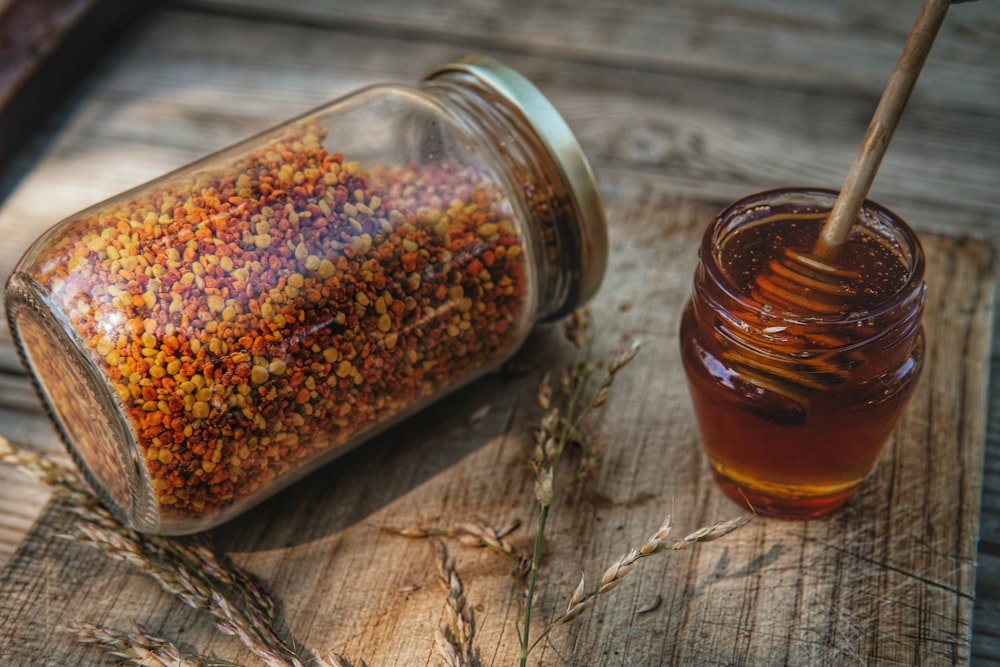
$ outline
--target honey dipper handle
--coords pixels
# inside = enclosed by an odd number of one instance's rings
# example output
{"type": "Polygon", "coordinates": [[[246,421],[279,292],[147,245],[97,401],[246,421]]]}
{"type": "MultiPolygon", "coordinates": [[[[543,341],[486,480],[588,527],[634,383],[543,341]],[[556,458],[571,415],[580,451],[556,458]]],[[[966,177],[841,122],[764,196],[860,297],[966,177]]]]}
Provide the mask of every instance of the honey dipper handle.
{"type": "Polygon", "coordinates": [[[950,4],[950,0],[925,0],[922,7],[872,118],[862,144],[814,249],[814,254],[825,259],[833,259],[854,223],[873,182],[889,143],[950,4]]]}

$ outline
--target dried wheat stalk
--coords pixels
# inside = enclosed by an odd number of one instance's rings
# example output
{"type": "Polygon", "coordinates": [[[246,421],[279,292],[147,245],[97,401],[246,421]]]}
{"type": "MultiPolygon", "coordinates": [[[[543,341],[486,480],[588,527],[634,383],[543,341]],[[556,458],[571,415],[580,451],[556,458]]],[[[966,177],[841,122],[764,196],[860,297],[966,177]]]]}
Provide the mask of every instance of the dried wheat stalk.
{"type": "MultiPolygon", "coordinates": [[[[593,472],[606,443],[604,435],[595,435],[584,426],[589,417],[606,405],[616,376],[634,360],[639,350],[639,342],[633,341],[612,356],[606,364],[592,363],[590,344],[586,334],[589,318],[583,309],[568,319],[565,335],[579,352],[568,370],[560,375],[558,385],[554,386],[551,372],[544,372],[535,397],[544,414],[534,432],[534,444],[529,460],[534,477],[534,496],[536,503],[536,518],[531,556],[521,556],[505,538],[507,533],[497,530],[482,522],[460,523],[444,528],[392,528],[387,531],[406,537],[432,538],[437,543],[443,538],[454,538],[463,545],[489,548],[514,564],[512,571],[518,591],[519,612],[517,626],[521,666],[526,665],[528,655],[555,627],[571,621],[596,602],[598,597],[614,589],[640,559],[666,551],[675,551],[722,537],[747,522],[747,517],[723,521],[697,530],[674,542],[667,541],[672,523],[670,517],[637,549],[630,550],[606,569],[598,586],[588,590],[582,576],[565,612],[532,636],[532,613],[542,555],[543,538],[551,508],[556,499],[593,472]],[[579,449],[578,461],[568,479],[562,480],[558,470],[570,445],[579,449]]],[[[449,667],[462,667],[472,664],[464,656],[471,636],[460,643],[452,640],[448,651],[441,651],[442,662],[449,667]]],[[[442,561],[443,545],[438,547],[439,567],[448,569],[450,581],[460,582],[453,561],[442,561]]],[[[456,593],[452,588],[449,593],[453,627],[457,617],[452,598],[456,593]]],[[[452,630],[438,631],[446,639],[457,636],[452,630]]],[[[464,606],[464,588],[460,598],[464,606]]]]}
{"type": "MultiPolygon", "coordinates": [[[[78,518],[67,538],[94,546],[112,558],[125,562],[149,574],[165,590],[187,605],[212,615],[220,632],[235,636],[264,664],[270,667],[304,667],[306,662],[323,667],[349,667],[349,663],[333,652],[323,657],[313,654],[306,659],[277,633],[276,604],[256,577],[238,567],[227,558],[216,553],[200,535],[178,538],[141,534],[125,527],[104,507],[74,471],[40,454],[16,447],[7,439],[0,435],[0,462],[19,467],[58,491],[78,518]]],[[[63,628],[82,641],[102,646],[113,653],[141,665],[157,665],[156,659],[178,657],[178,665],[232,665],[223,660],[186,653],[166,640],[149,636],[144,630],[125,632],[84,624],[71,624],[63,628]]]]}

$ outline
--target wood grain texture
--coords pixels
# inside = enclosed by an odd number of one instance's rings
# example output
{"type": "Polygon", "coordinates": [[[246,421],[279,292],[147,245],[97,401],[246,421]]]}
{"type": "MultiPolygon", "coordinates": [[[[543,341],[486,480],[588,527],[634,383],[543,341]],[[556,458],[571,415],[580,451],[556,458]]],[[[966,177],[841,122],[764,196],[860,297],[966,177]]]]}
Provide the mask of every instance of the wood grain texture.
{"type": "MultiPolygon", "coordinates": [[[[185,0],[182,6],[228,14],[252,17],[270,24],[295,23],[363,35],[389,33],[457,47],[522,53],[575,62],[586,62],[621,71],[672,70],[710,79],[856,95],[881,92],[919,10],[920,2],[873,3],[862,0],[786,3],[757,0],[676,1],[667,3],[609,3],[598,0],[572,2],[509,3],[480,0],[463,3],[431,3],[396,0],[373,3],[355,3],[348,0],[304,0],[278,5],[262,0],[185,0]]],[[[993,9],[982,7],[953,8],[934,49],[934,60],[922,76],[919,97],[950,106],[989,109],[989,100],[978,93],[1000,84],[994,58],[998,49],[990,36],[996,32],[1000,15],[993,9]]]]}
{"type": "MultiPolygon", "coordinates": [[[[695,550],[646,561],[614,594],[540,647],[531,664],[657,665],[662,664],[965,664],[969,657],[985,414],[986,365],[994,272],[993,252],[982,244],[927,234],[928,278],[933,288],[926,321],[929,349],[927,375],[876,471],[848,507],[827,519],[807,522],[757,520],[735,534],[695,550]],[[656,613],[637,613],[657,595],[664,601],[656,613]]],[[[432,630],[443,622],[444,602],[427,544],[385,535],[378,526],[444,524],[480,517],[498,524],[530,519],[532,484],[527,468],[536,376],[491,377],[446,400],[215,533],[218,543],[263,579],[282,601],[285,624],[304,643],[379,665],[434,665],[432,630]],[[487,417],[470,426],[468,416],[488,404],[487,417]]],[[[626,333],[644,341],[640,361],[621,376],[599,428],[610,436],[608,448],[595,477],[557,510],[550,526],[539,611],[542,619],[562,609],[582,570],[593,579],[630,544],[638,544],[673,510],[681,531],[740,513],[715,487],[701,453],[676,350],[677,319],[688,294],[697,240],[716,207],[675,198],[654,182],[605,181],[612,237],[611,276],[594,303],[595,336],[604,350],[626,333]]],[[[137,620],[169,636],[224,655],[245,656],[124,564],[111,563],[81,545],[65,543],[55,536],[67,527],[64,507],[52,505],[0,577],[0,652],[18,664],[61,665],[80,660],[103,665],[97,655],[50,631],[53,624],[88,618],[119,628],[137,620]]],[[[506,564],[490,554],[454,548],[470,602],[476,606],[484,664],[512,664],[515,655],[514,612],[506,564]]],[[[556,329],[537,333],[518,361],[528,363],[568,358],[556,329]]],[[[526,550],[529,536],[523,528],[514,538],[526,550]]]]}
{"type": "MultiPolygon", "coordinates": [[[[618,220],[654,215],[644,205],[660,205],[667,195],[721,203],[766,187],[799,183],[835,186],[842,180],[919,3],[826,2],[777,3],[772,0],[665,3],[514,3],[486,0],[451,5],[427,2],[328,3],[294,0],[280,4],[197,0],[153,10],[124,37],[80,90],[72,106],[0,176],[0,254],[0,277],[5,277],[22,251],[41,230],[73,211],[339,95],[378,81],[415,82],[428,67],[473,50],[492,52],[532,78],[562,111],[587,150],[618,220]],[[623,182],[641,192],[623,195],[623,182]]],[[[996,41],[1000,4],[984,1],[952,8],[871,196],[896,210],[922,232],[1000,242],[1000,42],[996,41]]],[[[974,664],[1000,664],[1000,392],[980,393],[989,403],[973,648],[974,664]]],[[[0,325],[0,433],[60,455],[61,449],[20,374],[5,325],[0,325]]],[[[9,557],[48,496],[47,490],[14,471],[0,469],[0,561],[9,557]]],[[[677,413],[649,416],[644,412],[627,434],[649,447],[657,429],[672,434],[677,413]]],[[[670,496],[704,509],[706,489],[670,488],[670,496]]],[[[641,539],[663,507],[630,518],[633,539],[641,539]]],[[[269,564],[284,557],[285,548],[273,546],[246,556],[269,564]]],[[[593,537],[590,572],[614,555],[593,537]]],[[[1000,346],[993,344],[988,369],[994,387],[1000,374],[1000,346]]],[[[644,322],[636,310],[617,314],[614,329],[644,322]]],[[[692,257],[668,254],[680,264],[664,271],[688,271],[692,257]]],[[[647,630],[649,617],[636,618],[645,625],[623,629],[628,638],[647,630]]],[[[425,574],[427,552],[407,548],[425,574]]],[[[746,643],[753,617],[742,620],[739,642],[746,643]]],[[[336,552],[336,545],[323,541],[309,553],[336,552]]],[[[621,288],[617,271],[604,287],[605,292],[621,288]]],[[[424,625],[413,636],[426,641],[424,625]]]]}

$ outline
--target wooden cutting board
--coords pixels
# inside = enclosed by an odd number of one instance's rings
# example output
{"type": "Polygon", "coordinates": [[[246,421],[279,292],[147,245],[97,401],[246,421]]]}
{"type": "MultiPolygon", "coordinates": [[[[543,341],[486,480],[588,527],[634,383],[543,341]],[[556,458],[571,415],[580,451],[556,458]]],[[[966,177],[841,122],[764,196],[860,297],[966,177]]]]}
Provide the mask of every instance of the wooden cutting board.
{"type": "MultiPolygon", "coordinates": [[[[924,234],[929,292],[926,319],[928,364],[916,395],[874,473],[847,507],[827,518],[803,523],[758,519],[722,540],[640,562],[621,586],[572,624],[558,629],[532,655],[531,665],[966,664],[969,658],[986,412],[989,331],[995,263],[989,244],[924,234]]],[[[381,667],[437,664],[433,631],[446,622],[446,606],[428,543],[384,534],[379,526],[440,525],[479,519],[498,526],[522,519],[511,539],[525,552],[531,535],[532,477],[527,468],[537,373],[492,376],[447,399],[214,533],[216,544],[261,578],[280,601],[285,627],[309,648],[337,650],[355,663],[381,667]]],[[[599,426],[610,437],[597,473],[552,512],[536,614],[542,620],[563,610],[582,572],[595,582],[606,565],[654,531],[668,511],[676,518],[677,534],[741,512],[716,489],[703,459],[678,357],[677,328],[696,259],[696,242],[717,206],[671,198],[660,183],[605,173],[605,200],[610,219],[612,254],[608,278],[593,304],[596,348],[606,350],[625,335],[642,339],[640,358],[621,375],[599,426]]],[[[257,664],[233,639],[216,634],[206,617],[177,603],[136,568],[109,559],[92,548],[60,538],[74,519],[57,501],[49,505],[0,576],[0,653],[4,665],[115,665],[117,661],[54,630],[61,622],[86,621],[130,630],[134,621],[182,645],[248,665],[257,664]]],[[[506,563],[490,553],[451,545],[476,617],[482,662],[487,665],[516,665],[515,607],[506,563]]],[[[517,361],[551,368],[569,359],[570,351],[556,328],[535,334],[517,361]]]]}

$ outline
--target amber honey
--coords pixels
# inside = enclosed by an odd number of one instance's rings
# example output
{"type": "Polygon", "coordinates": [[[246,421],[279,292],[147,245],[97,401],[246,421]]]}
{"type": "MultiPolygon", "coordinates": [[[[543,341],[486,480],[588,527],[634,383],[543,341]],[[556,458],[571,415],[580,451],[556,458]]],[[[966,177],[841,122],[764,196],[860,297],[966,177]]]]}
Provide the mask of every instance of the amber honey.
{"type": "Polygon", "coordinates": [[[834,263],[851,277],[839,278],[837,310],[812,310],[808,285],[802,285],[800,303],[775,302],[760,286],[760,277],[769,278],[787,249],[810,253],[836,193],[817,190],[764,192],[732,205],[717,218],[706,233],[695,278],[693,295],[683,314],[681,329],[682,356],[705,450],[718,483],[729,496],[763,514],[801,519],[824,514],[844,504],[874,467],[914,389],[922,364],[923,255],[917,239],[900,218],[870,201],[834,263]]]}

